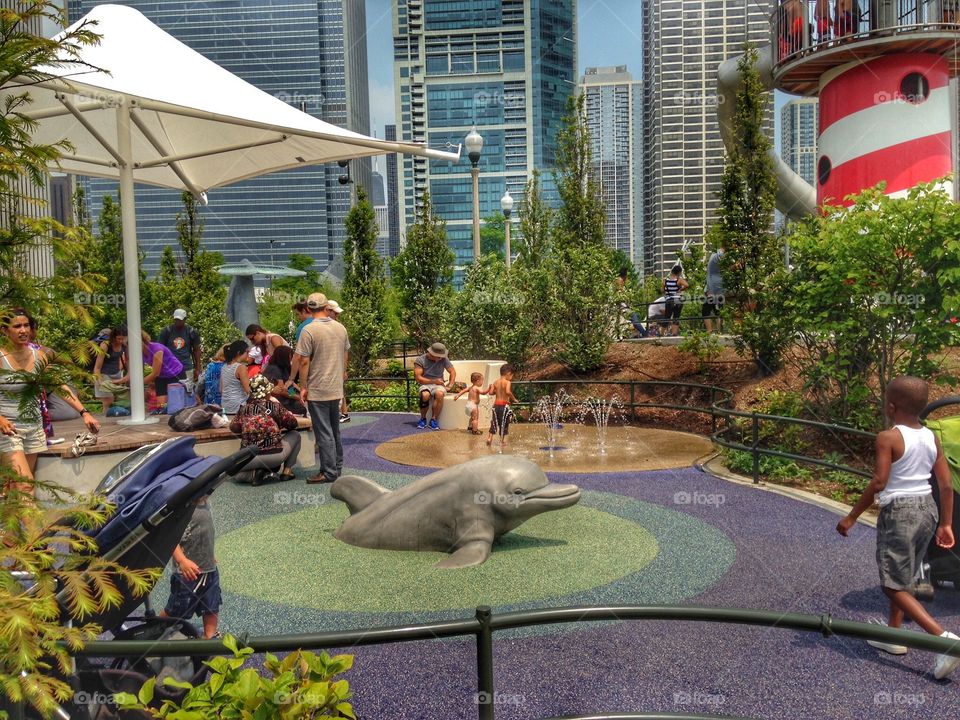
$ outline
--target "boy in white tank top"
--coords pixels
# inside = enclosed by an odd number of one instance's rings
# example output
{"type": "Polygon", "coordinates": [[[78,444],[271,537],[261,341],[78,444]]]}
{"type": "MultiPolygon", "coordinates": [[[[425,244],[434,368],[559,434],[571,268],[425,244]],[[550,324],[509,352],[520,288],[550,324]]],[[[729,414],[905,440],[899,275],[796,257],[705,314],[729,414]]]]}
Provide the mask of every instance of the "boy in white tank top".
{"type": "MultiPolygon", "coordinates": [[[[906,614],[928,633],[957,641],[955,647],[960,646],[960,637],[944,630],[912,594],[914,579],[930,542],[935,537],[939,547],[951,548],[955,541],[951,525],[953,502],[953,490],[949,469],[938,440],[929,429],[922,426],[919,417],[927,403],[928,391],[925,381],[911,376],[899,376],[887,385],[885,413],[894,427],[879,433],[876,439],[876,460],[873,478],[852,510],[837,524],[837,531],[845,537],[858,517],[877,500],[881,508],[877,526],[877,559],[883,591],[890,601],[889,627],[899,629],[906,614]],[[941,505],[939,515],[928,480],[932,471],[939,486],[941,505]]],[[[939,654],[933,672],[937,679],[944,679],[960,665],[960,657],[939,654]]],[[[869,640],[870,645],[891,654],[906,654],[907,646],[869,640]]]]}

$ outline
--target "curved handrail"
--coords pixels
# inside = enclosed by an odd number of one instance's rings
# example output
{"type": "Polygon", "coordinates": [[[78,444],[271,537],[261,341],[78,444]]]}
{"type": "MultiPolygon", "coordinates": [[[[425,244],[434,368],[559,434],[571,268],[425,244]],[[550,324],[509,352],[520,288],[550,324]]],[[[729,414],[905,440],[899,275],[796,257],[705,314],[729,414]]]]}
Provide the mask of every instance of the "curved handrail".
{"type": "MultiPolygon", "coordinates": [[[[814,615],[755,609],[687,606],[581,606],[498,613],[485,606],[477,607],[475,617],[442,622],[326,633],[238,638],[238,643],[257,652],[282,652],[298,649],[315,650],[357,645],[381,644],[472,635],[476,638],[478,691],[475,697],[480,720],[493,720],[496,694],[493,677],[493,632],[500,630],[564,623],[640,620],[708,622],[776,628],[820,633],[826,638],[836,635],[868,640],[877,640],[960,657],[960,644],[951,639],[874,624],[835,619],[829,614],[814,615]]],[[[229,650],[216,640],[120,641],[113,640],[91,642],[72,654],[85,657],[202,656],[231,654],[229,650]]],[[[602,714],[575,717],[582,718],[647,718],[670,717],[704,718],[711,716],[639,714],[602,714]]]]}

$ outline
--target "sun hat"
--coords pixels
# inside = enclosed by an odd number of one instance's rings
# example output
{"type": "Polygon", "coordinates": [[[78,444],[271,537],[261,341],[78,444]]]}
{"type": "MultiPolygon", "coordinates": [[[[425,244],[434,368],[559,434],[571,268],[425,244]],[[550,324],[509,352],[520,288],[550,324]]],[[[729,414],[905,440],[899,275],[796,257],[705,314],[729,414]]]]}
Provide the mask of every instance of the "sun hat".
{"type": "Polygon", "coordinates": [[[435,342],[429,347],[428,352],[431,355],[435,357],[444,358],[448,357],[448,351],[444,344],[439,342],[435,342]]]}
{"type": "Polygon", "coordinates": [[[249,379],[250,395],[251,399],[261,400],[266,399],[269,395],[275,384],[260,373],[249,379]]]}

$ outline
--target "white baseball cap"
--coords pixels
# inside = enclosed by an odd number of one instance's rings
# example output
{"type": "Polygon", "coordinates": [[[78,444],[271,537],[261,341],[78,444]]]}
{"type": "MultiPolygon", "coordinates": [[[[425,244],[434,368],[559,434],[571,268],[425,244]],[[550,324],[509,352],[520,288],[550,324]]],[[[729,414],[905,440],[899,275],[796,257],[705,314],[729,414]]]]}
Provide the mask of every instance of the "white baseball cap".
{"type": "Polygon", "coordinates": [[[343,308],[334,300],[329,300],[327,304],[327,308],[334,311],[335,313],[339,314],[343,312],[343,308]]]}
{"type": "Polygon", "coordinates": [[[187,311],[181,308],[177,308],[173,313],[173,318],[179,320],[185,320],[187,316],[187,311]]]}

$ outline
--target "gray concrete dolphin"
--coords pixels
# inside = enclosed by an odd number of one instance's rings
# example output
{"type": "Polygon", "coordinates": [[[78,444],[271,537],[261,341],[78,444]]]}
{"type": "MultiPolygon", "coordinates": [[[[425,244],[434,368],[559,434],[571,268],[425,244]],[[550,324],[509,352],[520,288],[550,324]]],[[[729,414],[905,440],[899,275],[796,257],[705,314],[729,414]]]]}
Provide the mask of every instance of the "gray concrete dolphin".
{"type": "Polygon", "coordinates": [[[575,485],[551,484],[542,470],[530,460],[507,455],[491,455],[439,470],[394,491],[390,491],[361,476],[342,476],[331,485],[331,496],[348,504],[351,514],[334,534],[339,540],[361,547],[400,550],[438,551],[452,553],[437,567],[456,568],[481,564],[489,557],[493,541],[539,513],[569,507],[578,502],[581,490],[575,485]]]}

